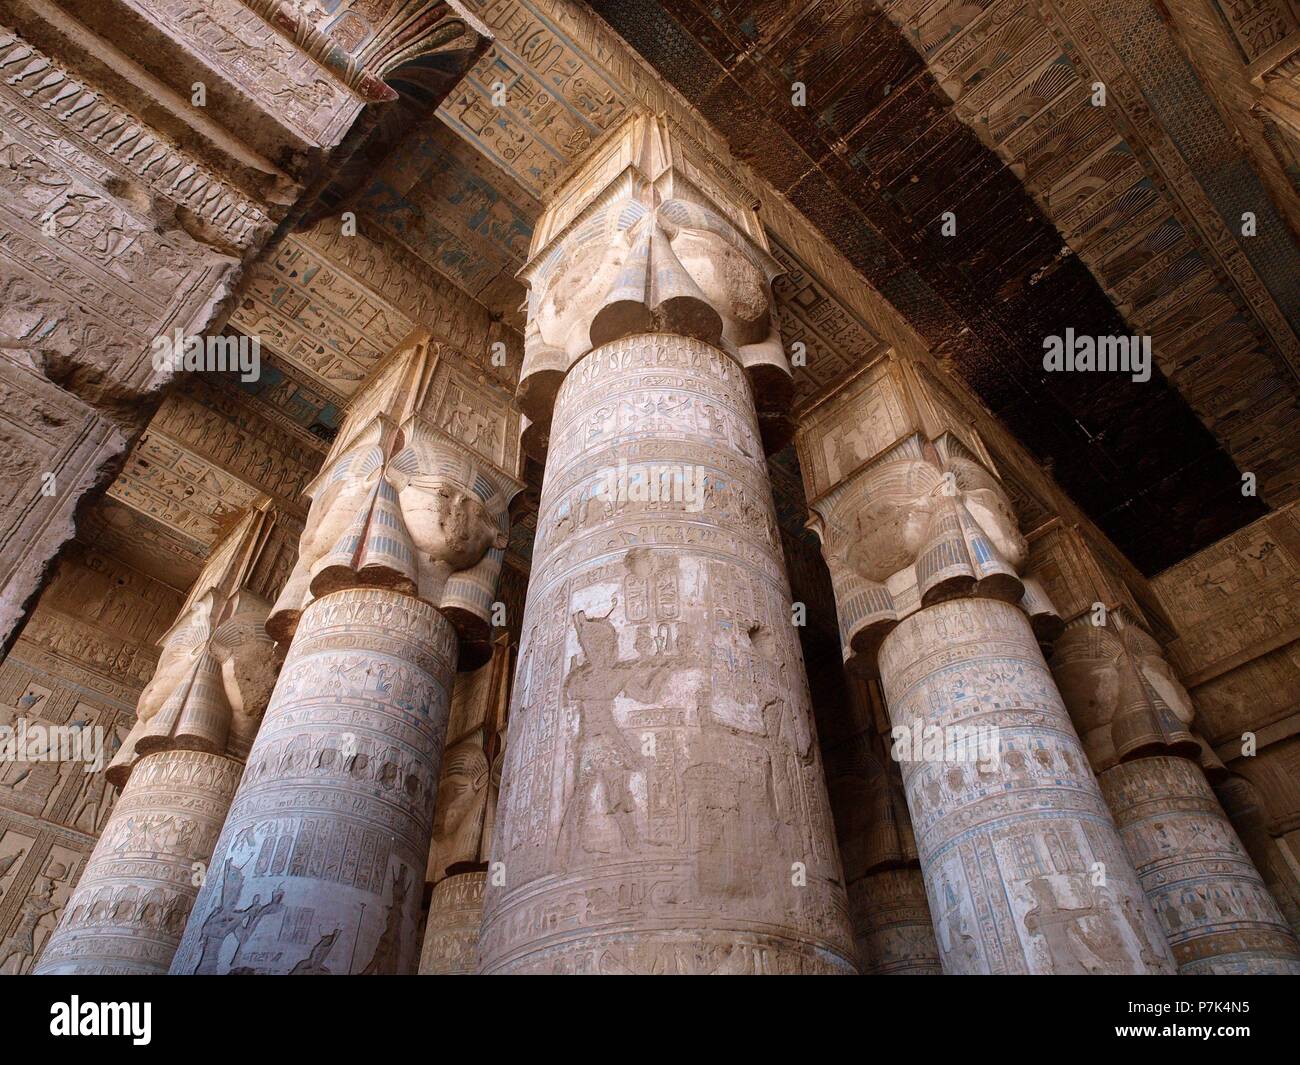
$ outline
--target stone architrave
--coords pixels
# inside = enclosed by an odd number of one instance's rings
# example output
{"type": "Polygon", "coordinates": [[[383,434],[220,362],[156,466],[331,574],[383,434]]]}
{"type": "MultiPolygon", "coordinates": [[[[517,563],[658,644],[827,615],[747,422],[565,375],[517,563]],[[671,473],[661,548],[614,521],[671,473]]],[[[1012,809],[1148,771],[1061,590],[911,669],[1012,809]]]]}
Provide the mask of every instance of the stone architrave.
{"type": "Polygon", "coordinates": [[[492,857],[502,876],[487,883],[480,970],[489,973],[848,973],[855,970],[847,906],[764,460],[764,440],[778,444],[787,426],[779,404],[789,392],[788,370],[773,317],[770,283],[777,270],[747,193],[728,170],[663,118],[634,116],[557,193],[538,225],[524,277],[530,287],[528,327],[518,397],[533,429],[550,437],[492,857]]]}
{"type": "Polygon", "coordinates": [[[266,631],[290,648],[199,896],[173,963],[173,974],[395,974],[415,972],[420,949],[418,923],[452,683],[458,661],[480,659],[488,650],[492,600],[507,538],[509,501],[522,485],[516,478],[518,419],[506,395],[467,371],[424,332],[411,336],[355,402],[319,476],[308,489],[312,503],[295,567],[269,617],[266,631]]]}
{"type": "Polygon", "coordinates": [[[983,443],[965,421],[951,415],[939,388],[910,364],[888,355],[803,415],[797,444],[815,529],[820,535],[832,578],[846,659],[880,677],[945,973],[1167,973],[1173,961],[1040,650],[1034,628],[1046,629],[1043,605],[1027,595],[1020,573],[1028,548],[983,443]]]}
{"type": "Polygon", "coordinates": [[[175,624],[162,638],[159,665],[137,704],[137,722],[105,771],[110,782],[124,789],[34,971],[39,974],[159,974],[167,972],[243,770],[243,763],[271,693],[279,663],[274,643],[262,629],[270,604],[246,587],[272,537],[277,518],[264,499],[219,543],[197,580],[175,624]]]}
{"type": "Polygon", "coordinates": [[[1192,729],[1195,707],[1148,628],[1153,628],[1127,584],[1086,541],[1078,529],[1056,525],[1034,540],[1034,565],[1049,575],[1058,600],[1074,607],[1064,632],[1055,643],[1050,665],[1127,850],[1183,974],[1300,974],[1300,946],[1211,788],[1207,773],[1224,773],[1222,765],[1192,729]]]}
{"type": "Polygon", "coordinates": [[[421,975],[470,974],[475,968],[484,889],[501,775],[510,675],[511,657],[508,633],[501,635],[494,644],[492,660],[475,672],[459,674],[454,687],[446,746],[438,788],[432,842],[425,879],[432,889],[419,968],[421,975]]]}

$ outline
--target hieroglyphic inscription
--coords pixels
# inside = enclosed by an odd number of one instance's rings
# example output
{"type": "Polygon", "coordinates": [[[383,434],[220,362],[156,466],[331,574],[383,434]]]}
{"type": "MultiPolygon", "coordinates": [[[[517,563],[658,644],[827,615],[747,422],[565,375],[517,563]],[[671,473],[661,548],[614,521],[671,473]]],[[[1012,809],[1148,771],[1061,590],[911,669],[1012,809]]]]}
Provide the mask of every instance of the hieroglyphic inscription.
{"type": "Polygon", "coordinates": [[[641,335],[596,348],[570,372],[558,395],[514,697],[494,860],[505,862],[506,887],[490,886],[481,948],[485,971],[689,972],[852,971],[847,912],[803,673],[748,382],[738,364],[706,343],[670,335],[641,335]],[[649,500],[638,489],[657,477],[664,492],[649,500]],[[602,487],[622,463],[624,489],[602,487]],[[791,884],[795,862],[806,870],[806,887],[791,884]]]}
{"type": "Polygon", "coordinates": [[[145,758],[132,772],[62,918],[36,970],[40,973],[162,974],[167,971],[240,776],[240,764],[223,756],[189,750],[160,751],[145,758]]]}
{"type": "Polygon", "coordinates": [[[1196,762],[1175,756],[1156,756],[1127,761],[1100,774],[1101,789],[1115,816],[1122,839],[1167,936],[1181,974],[1300,974],[1300,948],[1196,762]]]}
{"type": "Polygon", "coordinates": [[[894,726],[995,727],[999,748],[997,760],[916,760],[903,763],[903,777],[945,973],[1119,973],[1172,972],[1173,960],[1102,799],[1099,788],[1024,614],[1016,606],[984,598],[935,604],[904,620],[881,644],[879,666],[890,718],[894,726]],[[1104,863],[1104,883],[1092,875],[1097,862],[1104,863]]]}
{"type": "Polygon", "coordinates": [[[378,588],[359,588],[328,594],[306,608],[248,762],[245,776],[214,851],[210,871],[173,962],[172,973],[414,973],[420,947],[417,937],[422,877],[432,829],[432,813],[456,654],[454,630],[432,607],[409,596],[378,588]]]}

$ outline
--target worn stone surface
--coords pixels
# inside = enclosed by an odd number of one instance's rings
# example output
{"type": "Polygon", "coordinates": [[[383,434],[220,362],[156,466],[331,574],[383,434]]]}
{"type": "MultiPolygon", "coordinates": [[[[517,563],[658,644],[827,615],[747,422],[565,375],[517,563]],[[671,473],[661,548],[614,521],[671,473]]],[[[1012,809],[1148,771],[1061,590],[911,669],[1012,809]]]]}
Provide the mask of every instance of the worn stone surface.
{"type": "Polygon", "coordinates": [[[928,903],[923,875],[918,865],[892,869],[882,869],[868,873],[849,884],[848,894],[863,971],[875,975],[939,975],[943,971],[928,903]]]}
{"type": "Polygon", "coordinates": [[[875,682],[851,674],[834,714],[819,707],[819,730],[826,768],[827,784],[847,887],[860,971],[869,974],[939,974],[942,969],[898,762],[890,756],[891,744],[880,737],[887,713],[875,682]]]}
{"type": "Polygon", "coordinates": [[[324,595],[304,612],[235,798],[171,970],[173,974],[414,972],[417,960],[421,874],[432,829],[433,800],[456,653],[455,631],[428,603],[387,589],[355,588],[324,595]]]}
{"type": "Polygon", "coordinates": [[[262,564],[276,556],[283,532],[266,499],[243,516],[208,560],[175,623],[161,638],[158,665],[136,704],[136,722],[102,769],[107,783],[123,788],[129,801],[117,806],[49,944],[40,973],[166,972],[242,771],[242,764],[270,696],[281,660],[263,628],[269,604],[247,586],[259,586],[262,564]],[[153,757],[143,780],[131,786],[138,764],[153,757]]]}
{"type": "Polygon", "coordinates": [[[746,378],[729,356],[698,340],[648,333],[597,348],[568,374],[557,402],[515,692],[494,859],[505,863],[506,887],[489,887],[482,946],[485,971],[781,972],[851,970],[846,906],[789,597],[761,462],[761,447],[746,378]],[[655,467],[699,472],[702,507],[694,511],[683,502],[603,502],[594,493],[623,461],[629,478],[648,485],[655,467]],[[559,920],[575,892],[589,899],[584,919],[559,920]],[[806,887],[792,884],[796,863],[806,868],[806,887]]]}
{"type": "Polygon", "coordinates": [[[212,863],[213,872],[198,901],[172,968],[177,973],[412,973],[417,967],[419,919],[454,672],[464,647],[474,654],[484,645],[508,527],[507,506],[519,484],[504,465],[516,462],[510,407],[490,386],[465,375],[425,333],[401,348],[350,411],[320,475],[307,489],[313,501],[299,545],[298,558],[267,620],[266,631],[290,648],[212,863]]]}
{"type": "Polygon", "coordinates": [[[233,796],[243,768],[239,762],[221,755],[192,750],[164,750],[145,757],[131,773],[75,891],[71,895],[59,925],[34,971],[46,975],[159,975],[167,972],[233,796]]]}
{"type": "Polygon", "coordinates": [[[475,970],[477,941],[482,914],[488,855],[493,835],[504,753],[503,745],[513,659],[507,633],[494,643],[492,659],[476,671],[457,674],[450,708],[446,748],[438,788],[432,838],[425,881],[433,886],[421,952],[420,973],[470,974],[475,970]]]}
{"type": "Polygon", "coordinates": [[[853,953],[847,907],[763,455],[764,437],[780,436],[781,379],[789,376],[771,308],[772,261],[745,190],[671,121],[636,116],[555,197],[535,232],[528,266],[529,320],[518,395],[525,415],[550,432],[493,855],[505,883],[489,882],[480,950],[484,972],[850,972],[853,953]],[[762,420],[751,381],[771,383],[762,420]],[[588,900],[571,918],[574,897],[588,900]]]}
{"type": "MultiPolygon", "coordinates": [[[[63,728],[102,741],[103,761],[111,759],[132,729],[135,706],[158,661],[157,640],[166,632],[185,597],[103,552],[75,542],[60,563],[0,670],[0,728],[33,730],[63,728]]],[[[4,759],[0,769],[0,974],[28,973],[55,927],[118,797],[102,771],[86,760],[4,759]]]]}
{"type": "Polygon", "coordinates": [[[1099,774],[1102,790],[1114,815],[1126,848],[1164,929],[1181,974],[1300,974],[1300,947],[1197,764],[1176,756],[1159,756],[1126,761],[1099,774]]]}
{"type": "Polygon", "coordinates": [[[1024,614],[1014,605],[976,598],[937,604],[905,619],[882,643],[879,666],[890,717],[894,725],[985,726],[998,730],[998,763],[914,761],[901,766],[946,973],[1171,973],[1173,960],[1127,857],[1079,741],[1024,614]],[[1094,863],[1103,863],[1105,883],[1096,883],[1094,863]],[[1002,887],[992,893],[983,886],[992,880],[1002,887]]]}
{"type": "Polygon", "coordinates": [[[477,948],[483,911],[484,887],[488,874],[485,870],[450,875],[436,884],[430,901],[418,971],[420,975],[468,975],[474,973],[477,962],[477,948]]]}
{"type": "MultiPolygon", "coordinates": [[[[1174,756],[1205,772],[1282,915],[1300,925],[1300,718],[1296,705],[1296,511],[1264,514],[1296,493],[1296,161],[1300,156],[1300,25],[1286,0],[1108,0],[705,5],[696,0],[0,0],[0,449],[9,465],[0,505],[0,729],[21,724],[103,739],[109,774],[33,754],[0,762],[0,973],[28,972],[51,942],[64,968],[77,960],[56,929],[71,893],[155,899],[150,865],[106,888],[80,876],[114,806],[116,782],[172,750],[243,760],[303,614],[342,592],[397,594],[430,607],[453,629],[459,667],[429,817],[402,918],[373,923],[395,892],[381,884],[366,902],[365,941],[341,964],[342,926],[301,945],[266,881],[233,901],[294,947],[233,953],[252,925],[223,940],[217,961],[238,968],[363,969],[385,936],[411,972],[422,927],[431,953],[465,970],[472,917],[454,906],[428,921],[419,900],[451,904],[451,881],[488,872],[520,938],[554,900],[531,870],[553,858],[586,894],[591,937],[623,921],[622,950],[553,951],[561,970],[801,968],[810,934],[865,971],[934,971],[940,950],[878,675],[865,718],[828,688],[848,649],[853,672],[879,673],[880,647],[901,625],[955,600],[1019,608],[1045,655],[1064,649],[1056,680],[1095,773],[1174,756]],[[658,381],[588,411],[593,465],[543,498],[563,382],[644,341],[658,381]],[[516,809],[528,844],[522,890],[505,860],[488,871],[515,653],[538,694],[516,809]],[[1039,372],[1043,341],[1067,328],[1152,336],[1154,378],[1039,372]],[[770,852],[820,844],[827,797],[841,857],[811,869],[841,883],[839,920],[783,907],[770,852]],[[760,449],[672,363],[679,341],[709,348],[746,379],[760,449]],[[172,331],[260,344],[259,372],[173,372],[152,359],[156,338],[172,331]],[[248,512],[270,502],[276,530],[239,588],[209,588],[203,574],[248,512]],[[699,878],[695,855],[732,847],[734,811],[776,844],[699,878]],[[676,464],[706,468],[700,506],[638,494],[676,464]],[[609,683],[650,665],[610,698],[607,734],[589,645],[613,648],[609,683]],[[524,613],[533,563],[540,589],[560,567],[588,584],[524,613]],[[656,943],[683,904],[713,931],[687,923],[688,950],[656,943]],[[816,730],[802,724],[799,661],[788,625],[810,664],[816,730]],[[756,948],[755,912],[781,922],[778,948],[756,948]],[[718,905],[662,890],[664,864],[718,905]],[[784,795],[822,772],[828,793],[787,807],[784,795]],[[637,864],[615,891],[608,880],[634,831],[637,864]],[[1098,602],[1109,615],[1096,633],[1076,631],[1098,602]]],[[[1248,968],[1277,962],[1236,863],[1206,853],[1196,875],[1206,908],[1180,916],[1179,962],[1248,968]],[[1215,912],[1250,924],[1255,961],[1215,912]]],[[[152,901],[98,913],[84,965],[121,925],[155,919],[152,901]]],[[[1078,964],[1119,910],[1061,922],[1078,964]]],[[[1184,790],[1157,774],[1125,792],[1150,805],[1190,809],[1184,790]]],[[[1000,762],[995,775],[1016,801],[1042,795],[1000,762]]],[[[345,907],[333,887],[302,886],[326,914],[345,907]]],[[[154,863],[182,865],[188,840],[165,840],[154,863]]],[[[961,709],[944,673],[932,679],[935,703],[961,709]]],[[[1021,869],[1044,845],[1012,830],[1021,869]]],[[[328,705],[304,689],[301,725],[328,705]]],[[[571,449],[547,476],[579,469],[571,449]]],[[[1197,804],[1204,834],[1223,826],[1197,804]]],[[[347,820],[309,819],[325,835],[347,820]]]]}
{"type": "Polygon", "coordinates": [[[1160,604],[1139,579],[1135,589],[1073,530],[1049,530],[1035,546],[1035,560],[1073,615],[1056,641],[1049,661],[1065,704],[1077,728],[1130,857],[1165,932],[1181,973],[1287,972],[1294,968],[1300,948],[1213,792],[1208,777],[1221,781],[1228,772],[1215,752],[1195,730],[1195,705],[1151,632],[1159,630],[1160,604]]]}
{"type": "Polygon", "coordinates": [[[838,604],[844,653],[855,669],[879,675],[945,973],[1156,973],[1173,971],[1172,957],[1122,845],[1038,642],[1060,627],[1042,587],[1020,577],[1030,553],[1014,510],[980,437],[911,366],[888,359],[806,414],[798,440],[812,501],[810,524],[822,538],[838,604]]]}
{"type": "Polygon", "coordinates": [[[1116,613],[1101,627],[1084,618],[1072,623],[1055,648],[1052,663],[1064,699],[1084,738],[1084,743],[1126,847],[1164,929],[1182,973],[1294,973],[1300,963],[1300,947],[1211,790],[1202,765],[1223,770],[1211,751],[1206,755],[1191,732],[1192,702],[1161,656],[1159,645],[1137,626],[1116,613]]]}

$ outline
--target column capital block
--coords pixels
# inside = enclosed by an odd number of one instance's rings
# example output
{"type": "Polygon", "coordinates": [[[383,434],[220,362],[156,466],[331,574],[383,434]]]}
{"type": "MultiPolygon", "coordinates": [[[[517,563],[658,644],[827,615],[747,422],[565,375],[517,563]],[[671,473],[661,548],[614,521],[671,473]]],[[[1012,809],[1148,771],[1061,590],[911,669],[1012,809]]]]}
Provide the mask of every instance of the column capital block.
{"type": "Polygon", "coordinates": [[[636,113],[615,130],[558,190],[536,226],[529,259],[519,275],[529,288],[528,323],[518,394],[521,410],[539,427],[548,427],[556,393],[568,370],[590,350],[617,339],[645,332],[674,333],[702,340],[726,352],[750,373],[761,416],[788,408],[791,394],[790,371],[776,325],[771,285],[782,269],[772,255],[757,215],[758,200],[727,166],[667,116],[636,113]]]}
{"type": "Polygon", "coordinates": [[[344,588],[362,586],[393,588],[434,605],[452,621],[475,658],[487,650],[493,595],[508,542],[510,502],[524,486],[519,476],[520,417],[507,392],[485,375],[468,372],[424,330],[414,331],[353,405],[319,475],[306,490],[312,503],[296,566],[271,613],[266,629],[279,641],[287,644],[306,605],[313,599],[344,588]]]}
{"type": "Polygon", "coordinates": [[[277,512],[263,496],[217,545],[192,588],[174,624],[159,640],[161,651],[157,669],[138,700],[136,723],[105,771],[110,783],[123,787],[139,759],[152,752],[179,749],[205,751],[241,761],[246,756],[271,695],[283,656],[264,629],[271,603],[258,592],[265,583],[258,578],[274,562],[287,537],[299,529],[296,521],[277,512]]]}

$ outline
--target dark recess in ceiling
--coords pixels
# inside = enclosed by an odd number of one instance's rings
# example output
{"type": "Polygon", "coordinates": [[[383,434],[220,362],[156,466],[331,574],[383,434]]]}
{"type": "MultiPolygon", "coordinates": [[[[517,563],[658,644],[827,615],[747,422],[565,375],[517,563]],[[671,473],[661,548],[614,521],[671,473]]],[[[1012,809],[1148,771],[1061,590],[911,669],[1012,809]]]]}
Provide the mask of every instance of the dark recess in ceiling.
{"type": "Polygon", "coordinates": [[[593,0],[591,6],[727,138],[734,154],[764,176],[813,222],[940,356],[947,356],[966,383],[1144,573],[1153,575],[1265,514],[1260,499],[1241,495],[1241,474],[1223,449],[1158,369],[1145,384],[1111,373],[1046,374],[1042,367],[1044,337],[1056,334],[1129,335],[1130,329],[1086,266],[1073,254],[1062,255],[1062,238],[1007,166],[963,124],[909,42],[873,3],[837,0],[802,7],[792,18],[790,1],[697,4],[689,0],[593,0]],[[945,210],[962,220],[956,237],[942,236],[940,221],[945,210]],[[791,106],[791,84],[805,83],[808,106],[791,106]]]}

